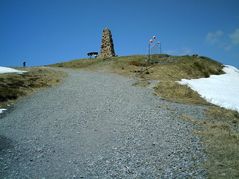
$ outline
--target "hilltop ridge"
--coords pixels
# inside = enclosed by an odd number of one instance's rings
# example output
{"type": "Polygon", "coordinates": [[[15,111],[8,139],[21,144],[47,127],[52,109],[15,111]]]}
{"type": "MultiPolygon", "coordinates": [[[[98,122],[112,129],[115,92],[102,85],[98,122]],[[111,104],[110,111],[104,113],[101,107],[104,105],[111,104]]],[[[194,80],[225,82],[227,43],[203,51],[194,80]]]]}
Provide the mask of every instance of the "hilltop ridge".
{"type": "Polygon", "coordinates": [[[77,59],[65,62],[54,64],[49,66],[57,67],[72,68],[83,68],[91,70],[106,70],[111,72],[115,72],[124,75],[132,75],[141,72],[143,68],[149,67],[147,71],[145,71],[147,78],[158,80],[179,80],[183,78],[190,79],[188,78],[193,78],[208,77],[212,74],[223,74],[222,70],[223,66],[222,64],[214,60],[207,57],[195,55],[191,56],[188,55],[184,56],[172,56],[165,54],[156,54],[150,56],[150,60],[148,63],[148,57],[144,55],[122,56],[118,57],[114,57],[106,59],[77,59]]]}

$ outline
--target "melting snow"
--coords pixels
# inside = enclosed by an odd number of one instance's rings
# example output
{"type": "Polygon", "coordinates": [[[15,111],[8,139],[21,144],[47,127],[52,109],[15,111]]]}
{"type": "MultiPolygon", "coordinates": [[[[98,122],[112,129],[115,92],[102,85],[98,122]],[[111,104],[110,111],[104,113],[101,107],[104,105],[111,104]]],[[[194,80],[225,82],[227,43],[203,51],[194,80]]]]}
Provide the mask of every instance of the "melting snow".
{"type": "Polygon", "coordinates": [[[235,110],[239,112],[239,70],[232,66],[226,65],[223,69],[223,71],[227,74],[217,75],[212,75],[208,78],[193,79],[189,80],[185,79],[183,79],[178,83],[188,86],[195,91],[196,91],[205,99],[209,102],[222,107],[229,109],[235,110]]]}
{"type": "Polygon", "coordinates": [[[7,73],[16,73],[21,74],[26,72],[27,71],[22,71],[11,68],[5,67],[0,66],[0,74],[7,73]]]}
{"type": "Polygon", "coordinates": [[[4,111],[7,109],[0,109],[0,114],[4,111]]]}

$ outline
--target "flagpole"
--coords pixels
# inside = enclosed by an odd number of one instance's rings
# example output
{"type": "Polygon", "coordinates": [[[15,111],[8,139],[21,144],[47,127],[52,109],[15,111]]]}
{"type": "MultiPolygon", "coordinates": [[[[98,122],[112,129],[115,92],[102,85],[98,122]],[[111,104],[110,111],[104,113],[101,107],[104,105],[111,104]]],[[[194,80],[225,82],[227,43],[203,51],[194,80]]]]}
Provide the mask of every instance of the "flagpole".
{"type": "Polygon", "coordinates": [[[161,51],[162,47],[161,49],[162,42],[160,42],[160,55],[162,53],[161,51]]]}
{"type": "Polygon", "coordinates": [[[148,50],[148,64],[150,60],[150,43],[149,41],[148,50]]]}

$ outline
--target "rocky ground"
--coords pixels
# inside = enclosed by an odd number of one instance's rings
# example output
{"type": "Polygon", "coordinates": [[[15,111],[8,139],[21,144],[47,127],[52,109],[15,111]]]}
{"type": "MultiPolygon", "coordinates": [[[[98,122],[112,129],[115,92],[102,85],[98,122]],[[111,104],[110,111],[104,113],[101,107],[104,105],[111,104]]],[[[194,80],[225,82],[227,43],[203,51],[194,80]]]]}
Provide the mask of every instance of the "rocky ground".
{"type": "Polygon", "coordinates": [[[1,116],[0,121],[0,178],[192,178],[206,178],[207,174],[201,165],[206,159],[199,138],[193,134],[194,125],[181,119],[182,115],[191,115],[199,119],[203,117],[203,107],[190,105],[184,105],[165,101],[154,95],[152,89],[133,86],[134,80],[113,74],[107,73],[78,71],[68,70],[69,75],[62,84],[57,86],[40,91],[31,96],[23,98],[10,110],[1,116]]]}

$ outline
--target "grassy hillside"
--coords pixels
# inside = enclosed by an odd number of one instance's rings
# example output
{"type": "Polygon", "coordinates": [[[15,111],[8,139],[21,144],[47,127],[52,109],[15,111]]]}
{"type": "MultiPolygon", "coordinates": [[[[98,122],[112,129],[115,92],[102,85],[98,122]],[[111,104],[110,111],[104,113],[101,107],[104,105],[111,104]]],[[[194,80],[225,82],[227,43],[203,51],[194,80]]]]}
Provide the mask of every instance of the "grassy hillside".
{"type": "Polygon", "coordinates": [[[27,73],[19,74],[12,74],[14,73],[6,74],[0,74],[0,107],[4,107],[15,100],[22,96],[26,95],[32,92],[37,89],[45,87],[51,86],[60,82],[65,74],[59,71],[54,70],[47,68],[41,67],[37,67],[39,68],[24,68],[25,71],[29,71],[27,73]]]}
{"type": "Polygon", "coordinates": [[[163,54],[164,55],[152,55],[148,64],[147,60],[147,56],[139,55],[131,56],[115,57],[107,59],[78,59],[67,62],[59,63],[50,66],[58,67],[73,68],[97,69],[99,70],[106,69],[110,71],[115,72],[122,74],[134,74],[140,71],[144,67],[150,67],[146,76],[151,79],[164,80],[179,80],[183,78],[192,78],[207,77],[211,74],[219,74],[223,73],[222,70],[222,64],[215,61],[206,57],[194,56],[171,56],[163,54]]]}
{"type": "Polygon", "coordinates": [[[166,99],[185,103],[206,104],[206,101],[202,99],[199,95],[188,88],[188,87],[180,85],[174,81],[184,79],[188,79],[204,77],[208,77],[212,74],[221,74],[224,72],[222,71],[223,65],[213,60],[206,57],[198,56],[171,56],[164,54],[160,55],[152,55],[148,63],[147,56],[139,55],[131,56],[115,57],[107,59],[77,59],[72,61],[50,65],[55,67],[76,68],[82,68],[90,70],[94,70],[107,71],[129,76],[135,76],[139,77],[139,83],[144,83],[149,80],[159,80],[161,81],[155,89],[155,93],[166,99]]]}
{"type": "Polygon", "coordinates": [[[93,70],[113,72],[123,75],[137,77],[139,85],[146,86],[150,80],[159,80],[160,82],[155,88],[155,93],[165,99],[181,103],[204,105],[206,107],[204,120],[193,119],[193,116],[182,116],[182,119],[200,126],[199,130],[195,131],[196,134],[202,137],[208,157],[208,161],[205,165],[209,174],[209,178],[239,178],[239,151],[239,115],[237,112],[228,110],[209,104],[196,93],[186,86],[178,84],[176,81],[183,79],[190,79],[195,78],[208,77],[213,74],[223,74],[223,65],[209,58],[200,56],[180,56],[158,55],[153,55],[149,63],[148,64],[146,56],[135,55],[135,56],[116,57],[108,59],[78,59],[68,62],[51,65],[55,67],[76,68],[87,70],[93,70]]]}

